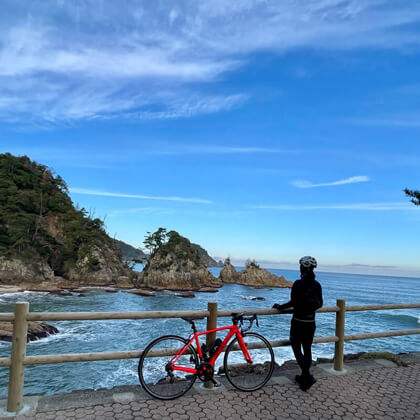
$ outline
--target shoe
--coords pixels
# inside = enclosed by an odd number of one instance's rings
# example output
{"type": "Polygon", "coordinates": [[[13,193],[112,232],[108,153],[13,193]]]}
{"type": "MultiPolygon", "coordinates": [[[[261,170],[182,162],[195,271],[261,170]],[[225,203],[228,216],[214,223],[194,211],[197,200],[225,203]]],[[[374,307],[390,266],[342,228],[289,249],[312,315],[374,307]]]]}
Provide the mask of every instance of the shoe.
{"type": "Polygon", "coordinates": [[[312,375],[308,375],[310,376],[304,379],[300,378],[300,382],[298,382],[300,386],[301,390],[306,391],[312,387],[316,382],[316,380],[312,375]]]}

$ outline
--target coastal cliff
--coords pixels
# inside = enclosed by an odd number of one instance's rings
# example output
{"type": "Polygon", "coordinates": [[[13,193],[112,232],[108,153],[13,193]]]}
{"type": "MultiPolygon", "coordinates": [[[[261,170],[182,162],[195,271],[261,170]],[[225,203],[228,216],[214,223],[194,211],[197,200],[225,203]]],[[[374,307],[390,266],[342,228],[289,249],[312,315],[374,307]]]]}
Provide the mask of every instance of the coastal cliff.
{"type": "Polygon", "coordinates": [[[230,259],[227,259],[220,274],[220,278],[223,283],[233,283],[256,287],[268,287],[291,288],[293,284],[293,282],[286,280],[284,276],[277,276],[262,268],[256,262],[248,262],[245,270],[237,272],[234,266],[231,264],[230,259]]]}
{"type": "Polygon", "coordinates": [[[32,161],[27,156],[17,157],[7,154],[0,154],[0,284],[23,285],[29,283],[38,286],[42,283],[55,284],[63,279],[78,284],[107,285],[116,284],[121,277],[128,278],[133,276],[131,270],[123,263],[120,249],[116,241],[108,236],[102,220],[95,218],[84,209],[80,209],[74,206],[69,196],[67,186],[63,179],[47,167],[32,161]]]}

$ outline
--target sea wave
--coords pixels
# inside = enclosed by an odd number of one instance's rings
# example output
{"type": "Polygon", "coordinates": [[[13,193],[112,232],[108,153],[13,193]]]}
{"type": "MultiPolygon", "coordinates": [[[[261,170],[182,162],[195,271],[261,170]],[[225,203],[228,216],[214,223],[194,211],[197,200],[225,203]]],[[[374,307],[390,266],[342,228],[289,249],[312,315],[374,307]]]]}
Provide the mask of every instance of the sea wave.
{"type": "Polygon", "coordinates": [[[420,316],[416,314],[398,313],[383,313],[382,316],[390,320],[397,321],[398,321],[405,324],[420,324],[420,316]]]}

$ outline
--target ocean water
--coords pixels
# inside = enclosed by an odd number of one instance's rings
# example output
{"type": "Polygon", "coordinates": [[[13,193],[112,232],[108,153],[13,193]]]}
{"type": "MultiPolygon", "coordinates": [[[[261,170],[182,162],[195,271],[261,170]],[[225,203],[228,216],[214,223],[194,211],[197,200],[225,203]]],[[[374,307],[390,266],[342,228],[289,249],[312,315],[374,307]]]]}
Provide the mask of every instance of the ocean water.
{"type": "MultiPolygon", "coordinates": [[[[0,295],[0,312],[13,312],[14,302],[29,301],[31,311],[141,311],[206,309],[208,301],[217,301],[220,309],[265,308],[289,300],[290,290],[273,288],[260,289],[227,283],[216,293],[197,293],[194,299],[181,298],[168,291],[158,292],[155,297],[144,297],[123,292],[107,293],[99,289],[91,290],[85,297],[73,296],[65,297],[29,292],[0,295]],[[254,301],[250,299],[257,296],[265,297],[266,301],[254,301]]],[[[179,319],[155,320],[73,321],[50,322],[59,329],[60,333],[27,345],[27,355],[133,350],[142,349],[152,340],[161,335],[172,333],[187,337],[191,331],[189,324],[179,319]]],[[[51,394],[79,389],[91,389],[108,388],[119,385],[138,384],[137,371],[137,360],[130,360],[72,363],[51,365],[29,366],[25,368],[24,394],[51,394]]],[[[400,303],[420,303],[420,279],[327,273],[318,273],[317,278],[323,286],[324,306],[333,306],[337,299],[346,299],[346,305],[400,303]]],[[[420,309],[405,309],[399,310],[346,313],[346,334],[420,328],[420,309]]],[[[397,353],[415,351],[420,351],[420,335],[345,342],[345,353],[352,353],[362,351],[389,351],[397,353]]],[[[260,328],[253,328],[271,340],[287,339],[291,315],[260,316],[260,328]]],[[[335,324],[335,314],[318,314],[316,336],[334,336],[335,324]]],[[[313,345],[313,357],[333,357],[334,343],[313,345]]],[[[8,368],[0,368],[0,398],[7,396],[8,368]]],[[[294,357],[289,347],[275,349],[276,362],[281,363],[294,357]]],[[[298,271],[272,269],[273,274],[283,274],[289,281],[298,278],[298,271]]],[[[0,342],[0,357],[10,356],[11,343],[0,342]]],[[[229,318],[219,318],[218,326],[228,325],[229,318]]],[[[197,322],[198,328],[205,330],[205,320],[197,322]]],[[[218,275],[220,268],[211,268],[213,274],[218,275]]]]}

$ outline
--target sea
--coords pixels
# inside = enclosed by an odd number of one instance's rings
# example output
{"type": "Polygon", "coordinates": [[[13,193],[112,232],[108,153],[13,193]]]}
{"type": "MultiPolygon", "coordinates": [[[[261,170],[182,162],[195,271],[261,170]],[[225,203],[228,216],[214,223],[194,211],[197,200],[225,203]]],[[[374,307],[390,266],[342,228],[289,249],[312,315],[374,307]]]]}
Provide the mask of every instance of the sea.
{"type": "MultiPolygon", "coordinates": [[[[155,297],[145,297],[124,292],[108,293],[99,288],[89,290],[85,296],[59,296],[38,292],[11,293],[0,295],[0,312],[13,312],[15,302],[30,302],[30,311],[68,312],[134,311],[146,311],[206,309],[207,303],[217,301],[219,309],[230,309],[237,312],[242,308],[269,308],[275,303],[283,303],[289,300],[291,289],[275,288],[258,289],[237,284],[226,284],[216,293],[197,293],[195,298],[181,298],[171,291],[157,292],[155,297]],[[261,297],[266,300],[251,300],[255,297],[261,297]]],[[[136,350],[143,349],[152,340],[164,334],[175,334],[187,337],[192,333],[189,324],[180,319],[158,319],[150,320],[73,321],[49,322],[60,330],[58,334],[27,344],[27,355],[136,350]]],[[[138,384],[137,368],[138,360],[131,360],[67,363],[25,367],[24,395],[47,395],[84,389],[111,388],[115,386],[138,384]]],[[[337,299],[345,299],[347,305],[359,305],[420,302],[420,278],[411,278],[317,272],[317,279],[323,287],[324,306],[334,306],[337,299]]],[[[346,334],[402,330],[420,328],[420,308],[395,310],[360,312],[347,312],[345,328],[346,334]]],[[[420,335],[405,336],[345,342],[345,353],[354,353],[364,351],[386,351],[400,353],[420,351],[420,335]]],[[[259,327],[252,328],[272,340],[288,338],[291,315],[259,316],[259,327]]],[[[315,336],[332,336],[335,330],[335,313],[322,313],[317,315],[317,328],[315,336]]],[[[313,344],[313,357],[333,357],[334,343],[313,344]]],[[[294,358],[290,347],[275,348],[276,363],[280,364],[294,358]]],[[[0,399],[7,396],[9,368],[0,367],[0,399]]],[[[299,278],[299,271],[270,269],[274,274],[283,275],[290,281],[299,278]]],[[[11,343],[0,342],[0,357],[10,357],[11,343]]],[[[228,325],[229,318],[219,318],[218,326],[228,325]]],[[[204,330],[207,324],[203,321],[197,321],[197,328],[204,330]]],[[[213,275],[218,276],[221,268],[210,268],[213,275]]]]}

